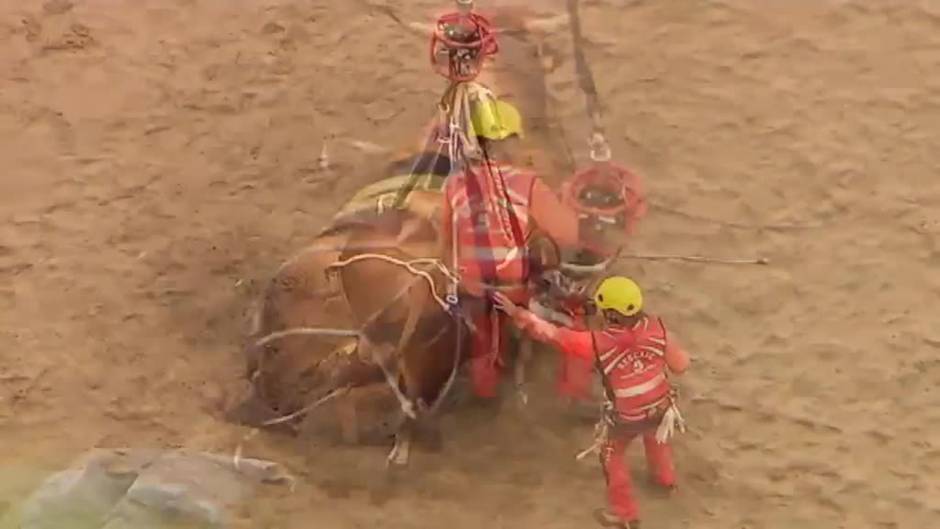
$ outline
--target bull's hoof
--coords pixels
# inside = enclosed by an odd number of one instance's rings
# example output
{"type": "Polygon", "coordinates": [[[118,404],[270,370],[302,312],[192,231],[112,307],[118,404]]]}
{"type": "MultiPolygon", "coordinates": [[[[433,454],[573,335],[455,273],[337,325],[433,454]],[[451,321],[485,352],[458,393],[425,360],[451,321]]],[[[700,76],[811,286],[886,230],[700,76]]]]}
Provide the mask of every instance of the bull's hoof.
{"type": "Polygon", "coordinates": [[[528,406],[530,399],[528,392],[524,384],[516,385],[515,392],[515,401],[518,408],[522,410],[526,410],[528,406]]]}
{"type": "Polygon", "coordinates": [[[394,472],[402,470],[408,467],[408,458],[393,455],[389,455],[386,461],[386,469],[394,473],[394,472]]]}
{"type": "Polygon", "coordinates": [[[417,409],[415,405],[410,401],[406,400],[401,403],[401,409],[404,414],[409,418],[413,420],[417,420],[418,416],[417,409]]]}
{"type": "Polygon", "coordinates": [[[396,443],[387,457],[386,466],[389,469],[400,469],[404,468],[408,465],[410,457],[410,443],[396,443]]]}

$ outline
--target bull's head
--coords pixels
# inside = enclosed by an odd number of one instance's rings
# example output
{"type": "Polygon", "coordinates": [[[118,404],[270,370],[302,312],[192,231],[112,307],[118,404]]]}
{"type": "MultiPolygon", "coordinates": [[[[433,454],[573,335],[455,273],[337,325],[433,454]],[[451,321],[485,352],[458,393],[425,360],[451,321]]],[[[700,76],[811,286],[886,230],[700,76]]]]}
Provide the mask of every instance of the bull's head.
{"type": "Polygon", "coordinates": [[[582,321],[592,313],[592,304],[587,294],[588,281],[578,280],[560,270],[556,269],[542,272],[535,278],[532,291],[534,304],[533,308],[543,313],[540,315],[561,324],[570,326],[582,321]]]}

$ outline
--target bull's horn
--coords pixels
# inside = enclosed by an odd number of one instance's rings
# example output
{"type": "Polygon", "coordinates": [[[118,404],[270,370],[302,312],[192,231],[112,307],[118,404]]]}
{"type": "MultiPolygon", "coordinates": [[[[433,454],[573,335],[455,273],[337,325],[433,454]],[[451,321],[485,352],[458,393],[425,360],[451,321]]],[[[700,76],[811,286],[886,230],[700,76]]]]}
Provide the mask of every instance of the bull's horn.
{"type": "Polygon", "coordinates": [[[609,258],[594,265],[584,265],[567,262],[562,262],[559,268],[563,271],[580,275],[590,275],[602,273],[607,269],[613,260],[613,258],[609,258]]]}
{"type": "Polygon", "coordinates": [[[524,30],[534,33],[548,34],[556,31],[569,23],[569,14],[560,14],[553,16],[526,19],[523,23],[524,30]]]}

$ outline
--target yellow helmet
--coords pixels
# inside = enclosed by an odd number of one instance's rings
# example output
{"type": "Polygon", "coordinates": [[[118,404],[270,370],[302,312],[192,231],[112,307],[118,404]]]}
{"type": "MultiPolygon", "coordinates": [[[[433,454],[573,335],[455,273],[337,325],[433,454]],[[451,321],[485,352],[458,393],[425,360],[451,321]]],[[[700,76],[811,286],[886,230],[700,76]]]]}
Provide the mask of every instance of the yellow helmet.
{"type": "Polygon", "coordinates": [[[613,310],[625,316],[633,316],[640,312],[643,306],[643,297],[639,286],[631,279],[621,276],[613,276],[604,280],[598,287],[595,293],[594,299],[598,309],[613,310]]]}
{"type": "Polygon", "coordinates": [[[521,115],[517,108],[511,104],[491,97],[483,97],[473,102],[470,113],[471,126],[475,135],[489,140],[498,141],[503,140],[513,135],[523,136],[522,122],[521,115]]]}

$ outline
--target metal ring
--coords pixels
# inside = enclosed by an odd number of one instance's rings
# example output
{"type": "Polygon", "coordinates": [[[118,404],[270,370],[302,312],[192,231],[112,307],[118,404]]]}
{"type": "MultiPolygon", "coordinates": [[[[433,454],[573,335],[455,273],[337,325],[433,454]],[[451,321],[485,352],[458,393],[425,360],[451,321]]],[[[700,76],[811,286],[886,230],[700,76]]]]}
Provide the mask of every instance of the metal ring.
{"type": "Polygon", "coordinates": [[[606,162],[611,160],[612,156],[610,147],[606,139],[603,134],[599,132],[594,132],[588,142],[590,146],[590,157],[593,162],[606,162]]]}

